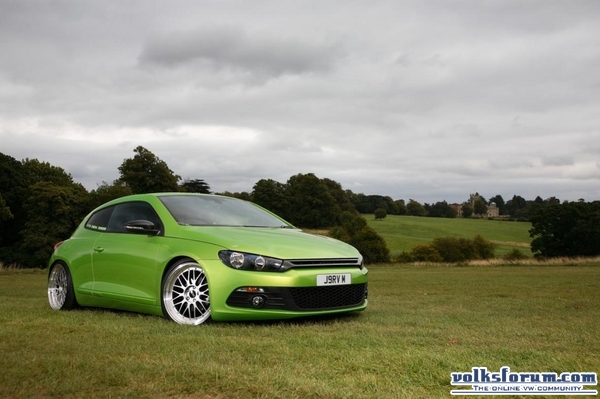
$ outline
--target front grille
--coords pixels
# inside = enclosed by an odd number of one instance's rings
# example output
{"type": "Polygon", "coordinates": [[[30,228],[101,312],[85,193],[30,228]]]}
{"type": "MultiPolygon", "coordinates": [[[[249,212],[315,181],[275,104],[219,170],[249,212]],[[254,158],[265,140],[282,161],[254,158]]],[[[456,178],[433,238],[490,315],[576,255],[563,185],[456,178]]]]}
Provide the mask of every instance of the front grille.
{"type": "Polygon", "coordinates": [[[294,266],[302,267],[321,266],[338,266],[359,265],[358,258],[343,258],[339,259],[311,259],[291,260],[287,261],[294,266]]]}
{"type": "Polygon", "coordinates": [[[362,264],[358,258],[326,258],[324,259],[307,259],[285,260],[282,265],[279,271],[285,271],[294,268],[304,267],[319,268],[344,267],[350,267],[354,266],[362,269],[362,264]]]}
{"type": "Polygon", "coordinates": [[[330,309],[354,306],[360,305],[365,300],[365,294],[366,284],[356,284],[352,285],[345,285],[326,287],[302,287],[289,289],[293,300],[296,306],[304,310],[330,309]]]}

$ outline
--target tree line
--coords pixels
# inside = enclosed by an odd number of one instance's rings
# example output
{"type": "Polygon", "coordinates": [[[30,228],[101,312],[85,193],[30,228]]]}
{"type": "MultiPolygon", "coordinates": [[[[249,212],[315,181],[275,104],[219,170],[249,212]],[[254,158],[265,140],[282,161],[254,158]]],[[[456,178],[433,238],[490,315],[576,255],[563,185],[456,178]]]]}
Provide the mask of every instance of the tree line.
{"type": "Polygon", "coordinates": [[[69,237],[85,215],[98,206],[113,199],[135,193],[169,191],[179,191],[209,193],[211,187],[202,179],[186,180],[180,183],[181,178],[168,168],[167,164],[145,148],[140,146],[134,150],[135,156],[126,160],[119,166],[120,178],[111,183],[104,182],[89,193],[81,184],[74,181],[71,175],[62,168],[34,159],[17,160],[0,152],[0,262],[25,267],[44,267],[52,251],[54,244],[69,237]]]}
{"type": "MultiPolygon", "coordinates": [[[[115,198],[138,193],[178,191],[204,193],[211,193],[209,184],[202,179],[182,179],[170,169],[166,163],[146,148],[139,146],[134,149],[134,156],[125,160],[118,168],[120,177],[111,183],[105,182],[89,192],[62,168],[34,159],[17,160],[0,152],[0,262],[28,267],[44,267],[55,243],[69,237],[83,217],[97,206],[115,198]]],[[[293,175],[284,183],[269,179],[262,179],[255,183],[251,192],[223,192],[219,194],[251,201],[279,215],[298,227],[330,229],[330,234],[355,246],[373,262],[385,262],[389,260],[389,252],[383,239],[367,225],[361,214],[375,214],[376,218],[383,219],[387,214],[438,217],[456,217],[456,210],[444,200],[428,205],[409,198],[408,202],[381,195],[367,195],[346,190],[337,181],[318,177],[312,173],[293,175]]],[[[487,200],[480,195],[473,208],[475,214],[485,214],[487,205],[493,202],[499,208],[500,214],[521,220],[531,219],[533,226],[531,232],[534,252],[543,256],[572,256],[578,253],[589,255],[600,255],[600,249],[590,241],[600,242],[599,223],[587,222],[583,227],[576,222],[562,224],[561,228],[574,230],[563,238],[573,240],[587,233],[585,251],[555,242],[558,236],[547,221],[572,215],[594,221],[600,218],[598,203],[562,203],[554,197],[544,200],[539,197],[530,202],[517,195],[505,202],[499,194],[487,200]],[[554,249],[546,249],[550,244],[554,249]],[[548,239],[550,233],[554,239],[548,239]]],[[[463,205],[462,213],[470,216],[469,210],[463,205]]]]}

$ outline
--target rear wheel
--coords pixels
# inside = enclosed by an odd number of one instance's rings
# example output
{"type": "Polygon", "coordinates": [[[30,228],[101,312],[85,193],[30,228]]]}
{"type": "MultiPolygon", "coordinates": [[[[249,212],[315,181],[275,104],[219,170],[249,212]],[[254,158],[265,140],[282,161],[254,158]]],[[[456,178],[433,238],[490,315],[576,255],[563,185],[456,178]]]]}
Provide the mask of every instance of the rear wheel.
{"type": "Polygon", "coordinates": [[[48,298],[51,308],[55,310],[69,310],[77,307],[77,302],[74,293],[73,284],[69,268],[66,264],[59,262],[52,266],[48,280],[48,298]]]}
{"type": "Polygon", "coordinates": [[[203,268],[197,263],[189,259],[178,262],[171,267],[165,276],[163,280],[161,292],[161,302],[164,315],[179,324],[199,325],[206,321],[210,316],[210,302],[208,282],[206,274],[203,268]]]}

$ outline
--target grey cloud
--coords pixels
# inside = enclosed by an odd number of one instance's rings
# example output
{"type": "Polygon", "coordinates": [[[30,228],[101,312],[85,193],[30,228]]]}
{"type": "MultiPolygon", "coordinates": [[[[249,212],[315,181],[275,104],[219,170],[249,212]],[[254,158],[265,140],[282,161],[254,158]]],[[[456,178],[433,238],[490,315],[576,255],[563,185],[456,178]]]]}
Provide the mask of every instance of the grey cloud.
{"type": "Polygon", "coordinates": [[[217,70],[226,69],[247,73],[276,77],[287,74],[294,75],[316,72],[324,72],[330,70],[343,53],[341,46],[333,43],[316,43],[266,33],[248,32],[235,28],[214,28],[165,34],[151,40],[146,44],[139,57],[141,64],[153,64],[171,67],[200,63],[217,70]]]}
{"type": "Polygon", "coordinates": [[[262,177],[284,182],[293,174],[313,172],[359,192],[432,202],[444,199],[457,203],[473,192],[492,195],[599,199],[598,179],[600,146],[600,94],[599,2],[595,0],[551,1],[404,0],[383,2],[261,1],[228,0],[215,2],[183,1],[58,0],[54,2],[4,1],[0,19],[0,123],[0,151],[18,159],[35,157],[63,167],[89,188],[117,177],[117,168],[137,144],[146,146],[183,177],[206,179],[215,191],[247,191],[262,177]]]}
{"type": "Polygon", "coordinates": [[[541,160],[543,166],[570,166],[574,165],[574,160],[573,156],[569,155],[552,155],[550,156],[543,156],[541,160]]]}

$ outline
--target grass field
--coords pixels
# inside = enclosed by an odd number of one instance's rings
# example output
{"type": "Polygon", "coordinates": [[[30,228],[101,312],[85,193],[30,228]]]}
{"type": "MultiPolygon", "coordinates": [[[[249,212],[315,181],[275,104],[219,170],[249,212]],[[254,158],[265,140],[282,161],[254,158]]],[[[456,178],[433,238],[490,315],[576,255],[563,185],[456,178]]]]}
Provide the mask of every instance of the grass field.
{"type": "Polygon", "coordinates": [[[345,317],[270,323],[212,323],[198,327],[180,326],[158,317],[94,309],[65,312],[53,312],[46,303],[46,271],[0,269],[0,398],[57,397],[139,398],[154,397],[198,398],[450,398],[450,373],[482,365],[494,372],[507,365],[512,371],[575,372],[600,372],[600,263],[574,266],[511,266],[457,267],[371,266],[370,271],[370,302],[367,311],[345,317]]]}
{"type": "Polygon", "coordinates": [[[532,256],[529,246],[531,239],[528,231],[531,227],[531,223],[491,220],[483,219],[447,218],[438,218],[388,215],[384,220],[374,220],[374,215],[363,215],[370,226],[383,236],[387,243],[392,255],[411,250],[415,245],[428,243],[437,237],[455,236],[471,239],[478,235],[497,244],[496,254],[498,258],[515,248],[528,256],[532,256]]]}

